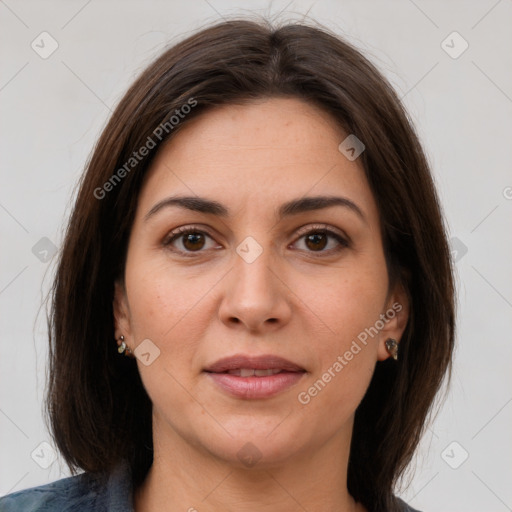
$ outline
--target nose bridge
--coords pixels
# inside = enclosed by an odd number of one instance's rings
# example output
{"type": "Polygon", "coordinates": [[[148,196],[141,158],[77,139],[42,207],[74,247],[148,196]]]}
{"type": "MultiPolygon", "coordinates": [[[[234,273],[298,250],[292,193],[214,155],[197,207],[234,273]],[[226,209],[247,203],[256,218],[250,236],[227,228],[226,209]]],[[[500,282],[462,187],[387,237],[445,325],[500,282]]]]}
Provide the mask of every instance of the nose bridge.
{"type": "Polygon", "coordinates": [[[220,312],[223,322],[242,323],[251,330],[256,330],[269,323],[282,323],[288,320],[290,316],[290,310],[283,284],[275,275],[279,275],[279,269],[275,268],[277,261],[273,252],[273,245],[269,235],[262,235],[248,236],[238,244],[229,280],[226,284],[220,312]]]}
{"type": "Polygon", "coordinates": [[[275,281],[275,271],[272,267],[275,259],[272,253],[273,248],[270,240],[268,236],[256,235],[258,239],[252,236],[247,236],[236,248],[236,255],[234,265],[234,282],[236,289],[244,295],[244,300],[249,300],[252,295],[255,299],[257,295],[266,295],[267,299],[274,295],[275,281]]]}

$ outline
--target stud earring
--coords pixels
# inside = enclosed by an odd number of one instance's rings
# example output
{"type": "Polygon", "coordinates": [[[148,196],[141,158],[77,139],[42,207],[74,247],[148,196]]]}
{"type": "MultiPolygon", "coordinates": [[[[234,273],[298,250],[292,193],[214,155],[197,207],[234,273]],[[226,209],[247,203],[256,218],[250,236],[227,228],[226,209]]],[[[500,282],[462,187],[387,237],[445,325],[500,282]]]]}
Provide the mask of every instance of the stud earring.
{"type": "Polygon", "coordinates": [[[124,335],[121,335],[119,340],[117,341],[118,347],[118,353],[122,354],[123,352],[127,356],[131,356],[131,349],[126,345],[124,335]]]}
{"type": "Polygon", "coordinates": [[[391,338],[389,338],[385,341],[385,345],[388,352],[393,358],[393,359],[397,360],[398,358],[398,343],[395,339],[391,338]]]}

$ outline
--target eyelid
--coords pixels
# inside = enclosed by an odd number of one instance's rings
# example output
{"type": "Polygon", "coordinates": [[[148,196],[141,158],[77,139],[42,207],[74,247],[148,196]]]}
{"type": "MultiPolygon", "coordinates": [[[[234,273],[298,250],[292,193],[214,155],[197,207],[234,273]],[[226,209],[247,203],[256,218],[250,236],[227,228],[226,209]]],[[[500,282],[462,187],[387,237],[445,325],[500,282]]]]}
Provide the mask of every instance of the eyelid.
{"type": "Polygon", "coordinates": [[[186,234],[190,232],[195,232],[207,235],[208,236],[213,239],[214,237],[209,231],[208,229],[200,225],[191,224],[189,225],[181,226],[174,229],[171,232],[167,233],[162,242],[163,245],[169,245],[173,239],[178,239],[180,235],[186,234]]]}
{"type": "Polygon", "coordinates": [[[309,224],[302,227],[297,231],[295,240],[292,244],[296,243],[306,235],[313,234],[317,232],[326,233],[328,237],[333,238],[337,241],[338,246],[332,249],[319,251],[305,251],[308,257],[317,258],[326,258],[335,256],[347,249],[352,247],[352,242],[349,236],[342,231],[329,225],[322,223],[315,224],[309,224]]]}
{"type": "Polygon", "coordinates": [[[350,238],[342,231],[334,227],[327,224],[321,223],[315,223],[311,224],[307,224],[299,228],[296,233],[298,237],[302,236],[316,230],[321,231],[326,231],[337,235],[345,239],[349,243],[351,242],[350,238]]]}
{"type": "MultiPolygon", "coordinates": [[[[325,251],[306,251],[314,257],[319,257],[334,254],[352,245],[351,239],[342,231],[329,225],[322,223],[315,223],[313,224],[307,224],[298,228],[295,238],[292,244],[294,244],[304,236],[319,231],[327,233],[327,235],[336,239],[339,245],[336,249],[332,249],[325,251]]],[[[204,226],[191,224],[176,228],[166,235],[161,243],[166,247],[170,246],[173,241],[177,240],[180,236],[191,232],[195,232],[203,234],[213,239],[213,235],[204,226]]],[[[178,249],[171,249],[176,253],[187,256],[194,256],[206,252],[205,250],[193,251],[182,251],[178,249]]]]}

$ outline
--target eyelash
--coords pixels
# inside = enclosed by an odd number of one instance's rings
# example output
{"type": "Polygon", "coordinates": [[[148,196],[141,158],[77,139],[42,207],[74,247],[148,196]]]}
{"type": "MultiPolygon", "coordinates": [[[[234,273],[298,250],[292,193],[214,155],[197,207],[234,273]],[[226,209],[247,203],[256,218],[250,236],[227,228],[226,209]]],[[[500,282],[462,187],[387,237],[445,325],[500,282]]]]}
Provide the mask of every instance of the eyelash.
{"type": "MultiPolygon", "coordinates": [[[[335,249],[316,251],[307,251],[314,257],[321,257],[326,255],[330,256],[343,250],[349,247],[350,243],[344,238],[342,236],[323,225],[317,225],[311,227],[308,231],[301,233],[297,241],[309,235],[316,234],[326,234],[336,240],[341,245],[335,249]]],[[[202,234],[212,238],[210,234],[207,232],[194,226],[185,226],[177,229],[168,234],[162,243],[163,246],[169,248],[174,241],[188,234],[202,234]]],[[[197,257],[197,255],[205,251],[201,249],[197,251],[184,251],[173,248],[170,250],[186,257],[197,257]]]]}

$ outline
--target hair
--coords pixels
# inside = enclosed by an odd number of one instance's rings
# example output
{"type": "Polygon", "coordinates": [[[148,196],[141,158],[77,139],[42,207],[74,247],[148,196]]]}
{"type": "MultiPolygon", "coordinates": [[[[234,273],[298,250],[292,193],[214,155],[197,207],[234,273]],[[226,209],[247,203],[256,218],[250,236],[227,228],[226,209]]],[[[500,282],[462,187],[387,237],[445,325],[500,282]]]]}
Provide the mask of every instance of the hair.
{"type": "Polygon", "coordinates": [[[135,81],[118,105],[99,138],[79,184],[79,189],[66,231],[51,292],[51,309],[48,317],[50,345],[45,415],[53,438],[72,474],[81,469],[87,472],[110,471],[124,459],[128,461],[135,487],[142,482],[153,461],[152,405],[139,376],[136,360],[119,356],[114,338],[113,299],[115,281],[123,279],[128,241],[141,187],[158,149],[192,119],[214,107],[279,97],[300,99],[329,113],[347,134],[355,134],[366,146],[359,158],[378,208],[390,286],[401,281],[409,299],[410,315],[400,343],[399,359],[378,362],[367,392],[356,411],[348,467],[348,491],[370,511],[399,510],[399,503],[393,491],[410,463],[429,419],[444,379],[450,379],[454,343],[455,315],[453,269],[440,205],[428,163],[412,124],[395,91],[372,63],[336,33],[304,23],[288,23],[278,27],[265,20],[235,19],[211,24],[164,51],[135,81]],[[135,161],[134,152],[151,142],[154,147],[135,161]],[[170,117],[186,110],[182,106],[196,104],[174,124],[170,117]]]}

